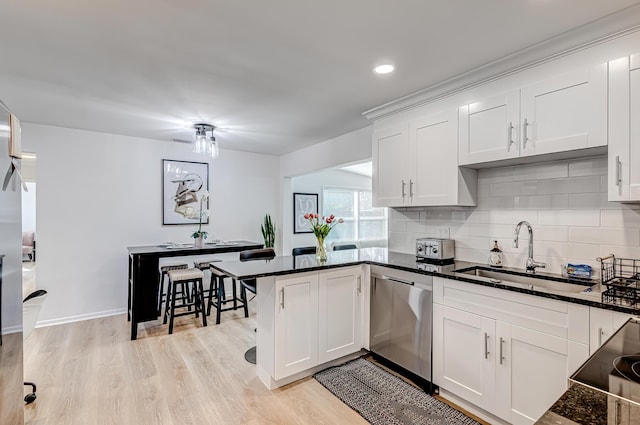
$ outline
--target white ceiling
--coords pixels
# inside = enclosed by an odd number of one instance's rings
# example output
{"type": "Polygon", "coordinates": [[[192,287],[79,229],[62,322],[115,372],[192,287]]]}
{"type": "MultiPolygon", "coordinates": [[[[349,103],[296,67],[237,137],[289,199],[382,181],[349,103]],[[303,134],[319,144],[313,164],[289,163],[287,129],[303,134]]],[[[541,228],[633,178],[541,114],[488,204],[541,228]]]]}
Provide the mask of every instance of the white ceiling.
{"type": "Polygon", "coordinates": [[[341,0],[310,1],[306,0],[182,0],[62,0],[45,2],[23,1],[3,1],[0,7],[0,96],[25,122],[38,123],[165,140],[192,136],[183,123],[205,120],[221,127],[217,135],[222,148],[281,154],[369,125],[361,112],[418,90],[639,2],[628,0],[341,0]],[[374,65],[387,61],[395,63],[397,71],[393,75],[377,76],[371,72],[374,65]]]}

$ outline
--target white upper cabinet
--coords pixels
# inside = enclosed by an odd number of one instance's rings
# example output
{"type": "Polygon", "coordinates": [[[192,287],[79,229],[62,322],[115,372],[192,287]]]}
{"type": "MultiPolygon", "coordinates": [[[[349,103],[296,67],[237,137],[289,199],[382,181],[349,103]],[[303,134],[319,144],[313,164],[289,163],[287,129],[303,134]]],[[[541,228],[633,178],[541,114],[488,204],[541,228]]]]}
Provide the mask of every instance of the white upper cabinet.
{"type": "Polygon", "coordinates": [[[583,68],[558,75],[504,94],[489,97],[459,107],[459,165],[476,165],[509,159],[607,146],[607,85],[608,65],[604,63],[593,67],[583,68]]]}
{"type": "Polygon", "coordinates": [[[399,207],[406,206],[474,206],[477,183],[477,171],[468,169],[459,169],[457,162],[458,153],[457,136],[457,115],[454,108],[444,112],[431,114],[408,121],[396,126],[374,131],[373,142],[373,189],[375,206],[399,207]]]}
{"type": "Polygon", "coordinates": [[[580,69],[554,77],[526,87],[521,90],[521,157],[582,149],[607,145],[607,62],[587,69],[580,69]]]}
{"type": "Polygon", "coordinates": [[[519,92],[515,91],[502,95],[496,96],[466,105],[459,108],[459,165],[474,164],[519,157],[519,140],[518,136],[519,120],[519,92]]]}
{"type": "Polygon", "coordinates": [[[372,156],[374,199],[375,207],[410,205],[409,192],[410,174],[407,165],[410,153],[409,146],[408,125],[400,125],[375,131],[373,135],[373,143],[372,156]]]}
{"type": "Polygon", "coordinates": [[[640,201],[640,121],[636,118],[640,112],[640,53],[609,62],[609,139],[608,162],[608,201],[640,201]]]}
{"type": "Polygon", "coordinates": [[[411,121],[409,125],[409,135],[410,157],[414,163],[410,166],[414,171],[409,187],[409,192],[412,205],[420,206],[475,205],[475,188],[477,184],[476,172],[472,170],[459,170],[457,163],[457,120],[456,111],[452,109],[449,111],[432,115],[411,121]]]}

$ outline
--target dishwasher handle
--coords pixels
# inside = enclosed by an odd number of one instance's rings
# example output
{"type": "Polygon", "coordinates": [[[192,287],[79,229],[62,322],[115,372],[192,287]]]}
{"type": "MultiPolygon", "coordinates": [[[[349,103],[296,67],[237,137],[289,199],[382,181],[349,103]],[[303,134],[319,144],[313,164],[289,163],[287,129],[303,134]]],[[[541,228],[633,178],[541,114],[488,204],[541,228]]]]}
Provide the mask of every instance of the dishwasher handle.
{"type": "Polygon", "coordinates": [[[371,276],[378,279],[391,281],[408,285],[413,286],[415,285],[415,282],[400,279],[383,275],[379,275],[375,274],[371,276]]]}

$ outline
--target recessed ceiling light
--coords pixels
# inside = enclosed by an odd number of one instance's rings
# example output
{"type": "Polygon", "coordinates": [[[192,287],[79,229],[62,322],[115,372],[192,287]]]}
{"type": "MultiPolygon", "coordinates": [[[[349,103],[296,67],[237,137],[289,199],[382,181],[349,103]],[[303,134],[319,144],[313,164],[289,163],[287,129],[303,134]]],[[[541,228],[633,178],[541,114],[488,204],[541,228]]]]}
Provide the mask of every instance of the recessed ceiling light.
{"type": "Polygon", "coordinates": [[[385,64],[375,67],[374,71],[378,74],[387,74],[393,72],[395,68],[394,67],[393,65],[389,64],[385,64]]]}

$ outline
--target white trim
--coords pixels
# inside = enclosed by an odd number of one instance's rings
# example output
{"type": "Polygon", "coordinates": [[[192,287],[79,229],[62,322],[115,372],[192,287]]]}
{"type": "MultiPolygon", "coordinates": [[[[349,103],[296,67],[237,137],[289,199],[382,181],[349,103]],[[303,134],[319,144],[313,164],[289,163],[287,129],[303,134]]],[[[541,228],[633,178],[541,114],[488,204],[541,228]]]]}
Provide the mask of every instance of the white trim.
{"type": "Polygon", "coordinates": [[[12,334],[15,333],[22,332],[23,330],[22,325],[15,325],[17,326],[6,327],[2,329],[2,335],[12,334]]]}
{"type": "Polygon", "coordinates": [[[455,76],[413,93],[370,109],[362,113],[367,119],[372,120],[388,116],[417,107],[522,71],[609,41],[640,31],[640,4],[636,4],[609,15],[528,47],[519,51],[455,76]]]}
{"type": "Polygon", "coordinates": [[[38,321],[36,325],[36,328],[46,327],[51,326],[82,321],[106,317],[127,313],[127,308],[122,309],[117,309],[109,310],[98,312],[79,315],[65,317],[53,319],[38,321]]]}

